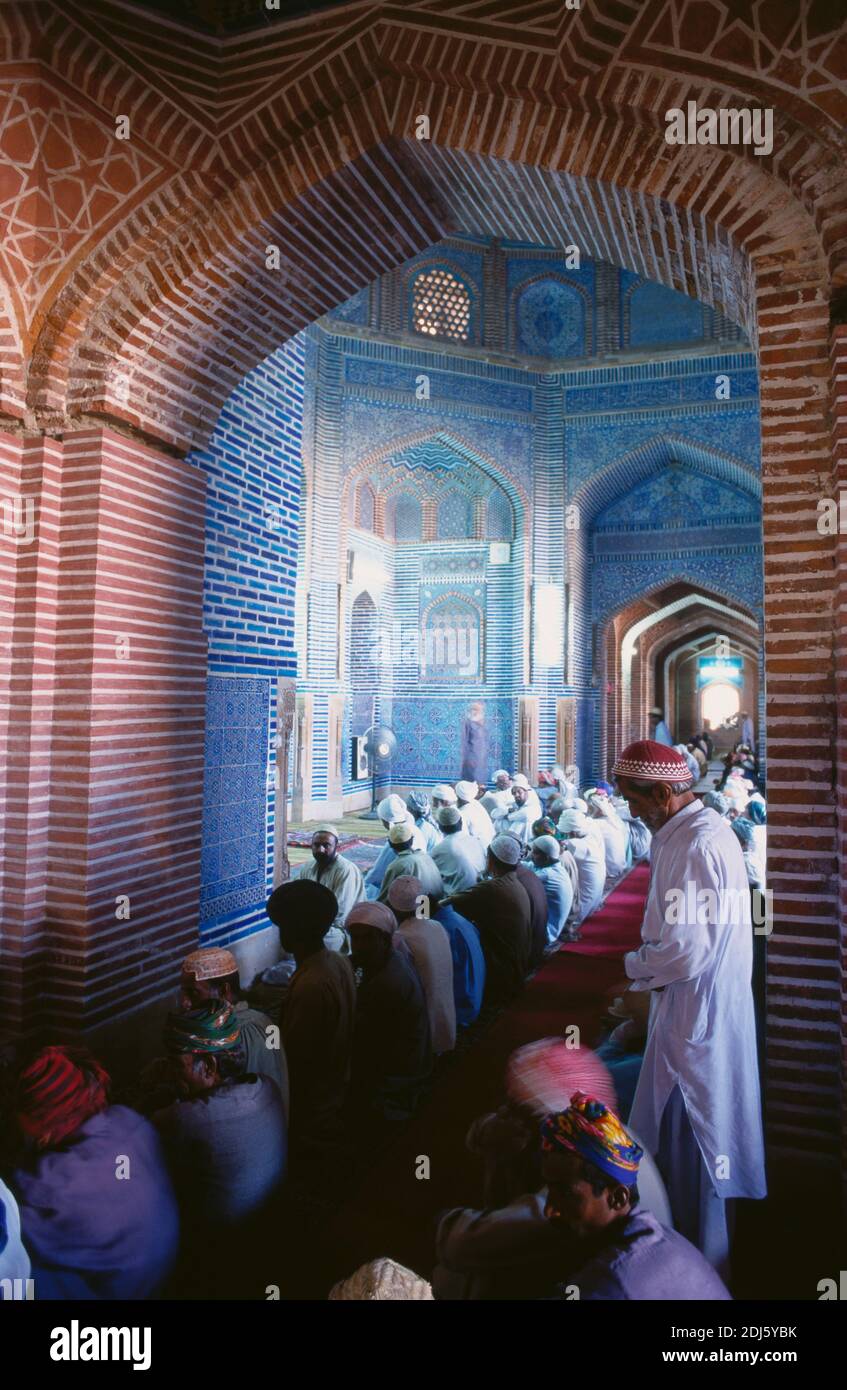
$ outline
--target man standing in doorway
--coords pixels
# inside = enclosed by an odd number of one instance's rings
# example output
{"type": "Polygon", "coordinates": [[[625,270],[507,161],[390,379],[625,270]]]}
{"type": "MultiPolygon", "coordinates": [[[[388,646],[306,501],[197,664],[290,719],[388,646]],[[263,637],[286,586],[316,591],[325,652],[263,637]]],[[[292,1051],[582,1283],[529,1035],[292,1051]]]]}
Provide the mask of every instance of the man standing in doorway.
{"type": "Polygon", "coordinates": [[[729,824],[691,793],[691,770],[675,750],[646,739],[628,746],[612,769],[632,815],[640,817],[652,831],[650,886],[643,920],[641,949],[626,954],[624,964],[631,991],[652,991],[647,1045],[629,1121],[656,1158],[668,1189],[676,1229],[694,1243],[726,1278],[730,1244],[729,1198],[766,1196],[762,1119],[752,989],[752,928],[744,856],[729,824]]]}
{"type": "Polygon", "coordinates": [[[663,717],[663,711],[658,707],[653,707],[649,712],[650,740],[668,747],[673,747],[674,741],[669,728],[663,717]]]}

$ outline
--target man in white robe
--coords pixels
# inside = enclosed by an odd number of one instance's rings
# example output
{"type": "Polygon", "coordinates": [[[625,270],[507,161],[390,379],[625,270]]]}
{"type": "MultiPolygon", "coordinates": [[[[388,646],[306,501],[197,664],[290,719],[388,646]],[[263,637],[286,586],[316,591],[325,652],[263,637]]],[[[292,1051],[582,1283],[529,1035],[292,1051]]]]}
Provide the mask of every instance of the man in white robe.
{"type": "Polygon", "coordinates": [[[467,781],[461,781],[456,784],[456,791],[460,813],[470,835],[480,840],[485,852],[494,836],[494,827],[489,813],[476,798],[477,784],[467,781]]]}
{"type": "Polygon", "coordinates": [[[325,824],[317,827],[313,834],[311,847],[313,862],[302,866],[297,878],[318,882],[334,893],[338,904],[338,912],[334,922],[325,935],[324,942],[327,949],[349,953],[349,941],[343,926],[344,920],[353,906],[366,898],[365,883],[361,872],[357,866],[338,852],[339,839],[337,830],[333,825],[325,824]]]}
{"type": "Polygon", "coordinates": [[[532,828],[535,820],[541,818],[541,811],[532,809],[528,801],[529,793],[527,788],[519,784],[516,780],[512,788],[512,800],[503,811],[493,817],[496,835],[509,834],[517,838],[525,847],[533,837],[532,828]]]}
{"type": "Polygon", "coordinates": [[[480,839],[470,835],[464,830],[458,806],[445,806],[438,813],[438,823],[443,839],[431,850],[431,856],[441,875],[446,895],[451,896],[469,889],[475,885],[485,871],[486,852],[480,839]]]}
{"type": "MultiPolygon", "coordinates": [[[[387,838],[377,859],[365,876],[364,880],[367,900],[375,900],[379,894],[386,869],[394,862],[395,854],[387,838]]],[[[405,801],[398,795],[392,794],[382,800],[377,807],[377,812],[387,835],[392,824],[406,819],[409,815],[405,801]]],[[[426,849],[426,842],[423,834],[418,826],[414,824],[413,839],[413,849],[426,849]]]]}
{"type": "Polygon", "coordinates": [[[480,803],[490,816],[505,810],[511,801],[512,776],[506,769],[499,769],[494,774],[494,788],[486,792],[480,800],[480,803]]]}
{"type": "Polygon", "coordinates": [[[563,843],[575,861],[578,873],[579,889],[576,911],[573,915],[573,925],[577,932],[582,923],[602,902],[606,877],[605,857],[602,845],[598,838],[590,833],[589,822],[584,812],[574,809],[565,809],[559,818],[558,829],[566,837],[563,843]]]}
{"type": "Polygon", "coordinates": [[[648,715],[650,732],[649,739],[660,743],[669,747],[673,747],[673,738],[669,728],[664,720],[663,713],[659,706],[651,708],[648,715]]]}
{"type": "Polygon", "coordinates": [[[639,816],[653,832],[650,887],[642,927],[642,947],[623,958],[632,991],[652,991],[647,1047],[629,1119],[656,1159],[667,1183],[675,1225],[724,1275],[728,1268],[730,1237],[726,1202],[737,1197],[761,1198],[766,1195],[764,1148],[752,989],[752,929],[748,883],[741,849],[730,825],[691,793],[692,774],[678,753],[648,739],[625,748],[612,769],[633,816],[639,816]]]}
{"type": "Polygon", "coordinates": [[[525,774],[517,773],[513,781],[512,788],[513,799],[515,788],[522,788],[527,792],[526,802],[533,819],[537,819],[544,815],[544,809],[537,793],[531,786],[525,774]]]}

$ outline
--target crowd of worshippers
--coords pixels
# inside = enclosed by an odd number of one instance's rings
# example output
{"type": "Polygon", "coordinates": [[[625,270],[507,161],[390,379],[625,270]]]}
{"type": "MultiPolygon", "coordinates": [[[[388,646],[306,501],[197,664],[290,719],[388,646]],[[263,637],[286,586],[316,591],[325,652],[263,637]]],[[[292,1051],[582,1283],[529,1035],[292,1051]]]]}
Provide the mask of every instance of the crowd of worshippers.
{"type": "MultiPolygon", "coordinates": [[[[579,1286],[579,1297],[726,1297],[732,1198],[764,1196],[757,1043],[744,932],[693,943],[684,922],[669,930],[661,894],[687,880],[764,883],[765,802],[746,748],[728,761],[720,789],[692,796],[693,773],[680,752],[648,740],[626,749],[612,769],[616,782],[581,790],[557,767],[538,794],[523,777],[499,771],[490,791],[465,781],[380,802],[386,842],[367,876],[339,852],[339,835],[331,825],[314,830],[311,865],[274,891],[267,904],[288,968],[277,1025],[242,997],[235,957],[220,947],[193,951],[182,964],[178,1004],[166,1017],[160,1055],[122,1092],[85,1047],[47,1046],[22,1066],[9,1096],[0,1196],[0,1278],[34,1278],[38,1298],[144,1298],[185,1287],[186,1271],[218,1267],[221,1242],[258,1226],[294,1172],[331,1186],[339,1151],[385,1138],[412,1115],[439,1059],[455,1049],[457,1033],[511,1001],[548,952],[579,938],[581,925],[630,865],[649,856],[653,864],[640,948],[625,957],[627,977],[608,1003],[608,1035],[594,1052],[551,1039],[522,1050],[507,1079],[505,1106],[472,1126],[467,1143],[484,1160],[486,1208],[448,1213],[439,1224],[435,1297],[574,1296],[554,1291],[579,1286]],[[725,1158],[732,1176],[716,1194],[709,1155],[725,1158]]],[[[383,1259],[334,1290],[332,1297],[431,1297],[430,1284],[383,1259]]]]}

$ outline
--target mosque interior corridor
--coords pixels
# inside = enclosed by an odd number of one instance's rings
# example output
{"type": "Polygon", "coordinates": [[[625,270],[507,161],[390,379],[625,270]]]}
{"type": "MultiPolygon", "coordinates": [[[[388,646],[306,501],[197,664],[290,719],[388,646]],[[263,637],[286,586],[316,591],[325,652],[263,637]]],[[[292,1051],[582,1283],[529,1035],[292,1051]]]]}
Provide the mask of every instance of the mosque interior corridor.
{"type": "Polygon", "coordinates": [[[847,266],[845,20],[826,4],[675,0],[249,4],[244,0],[9,0],[0,7],[0,504],[0,743],[0,1284],[32,1278],[36,1300],[573,1299],[815,1300],[844,1266],[845,962],[847,266]],[[738,138],[670,138],[669,117],[752,107],[772,121],[770,150],[738,138]],[[651,1274],[616,1274],[611,1250],[625,1236],[663,1250],[651,1274]],[[51,1162],[84,1231],[51,1216],[51,1162]],[[113,1153],[133,1155],[132,1199],[112,1179],[113,1153]],[[797,1216],[813,1190],[832,1220],[797,1216]]]}

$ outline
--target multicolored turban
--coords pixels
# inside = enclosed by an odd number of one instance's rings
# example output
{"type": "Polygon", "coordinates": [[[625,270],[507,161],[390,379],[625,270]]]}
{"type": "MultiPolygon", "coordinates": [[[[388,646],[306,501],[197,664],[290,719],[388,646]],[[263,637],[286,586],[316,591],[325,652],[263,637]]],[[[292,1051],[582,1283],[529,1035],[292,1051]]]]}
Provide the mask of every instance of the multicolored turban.
{"type": "Polygon", "coordinates": [[[767,815],[766,804],[763,800],[756,797],[751,797],[746,808],[746,817],[755,825],[760,826],[767,824],[767,815]]]}
{"type": "Polygon", "coordinates": [[[424,791],[414,790],[409,793],[406,802],[407,809],[416,820],[427,818],[430,814],[431,806],[429,797],[424,791]]]}
{"type": "Polygon", "coordinates": [[[240,1046],[240,1026],[235,1009],[228,1003],[213,998],[201,1006],[186,1012],[172,1012],[167,1017],[164,1033],[164,1042],[166,1050],[171,1056],[190,1053],[213,1054],[232,1052],[240,1046]]]}
{"type": "Polygon", "coordinates": [[[633,1186],[637,1181],[638,1169],[644,1151],[622,1125],[616,1114],[599,1100],[577,1091],[571,1098],[571,1105],[566,1111],[549,1114],[541,1124],[542,1151],[550,1153],[558,1150],[577,1154],[615,1180],[625,1186],[633,1186]]]}
{"type": "Polygon", "coordinates": [[[83,1046],[51,1046],[44,1049],[24,1068],[18,1079],[15,1107],[18,1124],[23,1134],[32,1139],[41,1147],[58,1145],[88,1120],[108,1106],[109,1074],[83,1046]]]}

